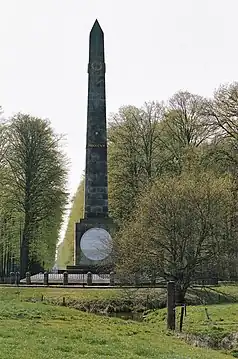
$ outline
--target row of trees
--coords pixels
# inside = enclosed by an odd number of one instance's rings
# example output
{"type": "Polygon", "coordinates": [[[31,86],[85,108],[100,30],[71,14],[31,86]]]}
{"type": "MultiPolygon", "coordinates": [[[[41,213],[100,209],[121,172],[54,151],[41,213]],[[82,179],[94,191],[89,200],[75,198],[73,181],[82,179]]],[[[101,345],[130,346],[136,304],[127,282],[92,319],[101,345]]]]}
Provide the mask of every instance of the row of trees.
{"type": "Polygon", "coordinates": [[[61,224],[67,200],[66,184],[67,180],[67,160],[61,148],[62,136],[57,136],[51,126],[49,121],[23,114],[18,114],[9,120],[2,119],[0,123],[0,275],[4,276],[14,269],[19,269],[23,277],[28,270],[34,273],[38,272],[42,267],[49,268],[53,266],[55,259],[55,253],[61,224]]]}
{"type": "MultiPolygon", "coordinates": [[[[109,176],[109,200],[111,215],[118,224],[119,229],[114,239],[115,259],[118,273],[127,274],[141,272],[166,278],[173,278],[177,281],[182,298],[194,276],[203,273],[217,274],[229,277],[237,275],[237,233],[238,149],[238,82],[219,87],[210,100],[187,92],[178,92],[166,104],[158,102],[147,103],[141,108],[130,106],[123,107],[109,119],[108,142],[109,176]]],[[[61,265],[72,263],[73,255],[72,220],[59,252],[64,254],[64,259],[60,254],[58,260],[61,265]]],[[[83,183],[80,183],[70,218],[77,216],[73,208],[83,206],[83,183]]]]}

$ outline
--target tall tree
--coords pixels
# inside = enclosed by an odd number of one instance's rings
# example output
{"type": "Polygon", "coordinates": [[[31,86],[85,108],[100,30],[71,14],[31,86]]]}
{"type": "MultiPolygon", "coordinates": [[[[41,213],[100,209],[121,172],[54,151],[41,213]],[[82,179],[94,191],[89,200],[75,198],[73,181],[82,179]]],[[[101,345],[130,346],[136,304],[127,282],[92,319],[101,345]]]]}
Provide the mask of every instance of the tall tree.
{"type": "Polygon", "coordinates": [[[216,125],[219,131],[219,134],[232,138],[238,141],[238,82],[236,82],[226,85],[221,85],[218,90],[216,90],[214,94],[214,98],[207,102],[207,108],[206,112],[210,117],[210,122],[212,125],[216,125]]]}
{"type": "Polygon", "coordinates": [[[188,92],[179,91],[181,92],[178,92],[170,98],[166,111],[165,119],[166,119],[167,130],[170,136],[174,143],[179,143],[181,147],[185,147],[191,145],[198,146],[212,135],[212,128],[208,125],[207,120],[205,113],[206,103],[205,99],[200,96],[192,94],[188,92]]]}
{"type": "Polygon", "coordinates": [[[120,108],[118,113],[113,115],[109,123],[109,194],[109,200],[112,216],[120,222],[130,214],[134,207],[136,197],[145,186],[150,185],[160,169],[161,162],[158,153],[158,148],[160,144],[158,139],[159,133],[159,124],[163,115],[163,106],[155,102],[145,103],[142,108],[137,108],[133,106],[128,106],[120,108]]]}
{"type": "Polygon", "coordinates": [[[216,157],[223,160],[223,169],[225,163],[227,172],[231,173],[233,178],[233,206],[232,233],[234,234],[233,247],[231,251],[234,261],[236,262],[238,258],[237,242],[238,228],[238,82],[233,82],[233,83],[222,85],[215,91],[213,99],[207,102],[207,114],[209,115],[210,123],[216,126],[216,139],[218,146],[216,146],[216,157]]]}
{"type": "Polygon", "coordinates": [[[176,178],[182,174],[190,172],[198,175],[211,169],[218,178],[227,174],[232,174],[233,182],[233,220],[227,224],[225,237],[229,243],[230,253],[236,247],[237,209],[237,171],[238,165],[236,133],[236,100],[237,84],[222,86],[215,94],[213,99],[209,101],[200,96],[184,91],[178,92],[170,98],[166,105],[157,102],[145,103],[143,107],[139,108],[132,106],[121,107],[118,112],[109,119],[108,144],[109,176],[109,208],[112,216],[120,226],[132,216],[141,197],[145,196],[156,181],[165,176],[176,178]],[[231,241],[231,234],[235,237],[231,241]]]}
{"type": "Polygon", "coordinates": [[[197,153],[196,148],[198,148],[209,139],[212,134],[212,128],[209,126],[206,115],[204,113],[206,106],[206,100],[200,96],[185,92],[180,91],[173,95],[169,100],[165,110],[165,114],[161,126],[160,138],[161,146],[161,153],[166,159],[163,173],[164,172],[174,175],[180,174],[189,157],[195,153],[197,153]]]}
{"type": "MultiPolygon", "coordinates": [[[[55,134],[48,121],[22,114],[18,114],[9,123],[8,128],[9,144],[7,150],[7,161],[10,169],[9,174],[9,178],[11,186],[13,205],[23,214],[21,250],[20,252],[21,264],[21,276],[24,276],[27,270],[34,272],[38,270],[36,264],[40,261],[42,265],[46,258],[39,258],[39,248],[43,249],[44,245],[56,248],[57,239],[57,234],[54,227],[57,222],[59,228],[62,218],[67,196],[66,190],[67,162],[60,146],[61,141],[61,137],[55,134]],[[44,242],[47,237],[47,243],[44,242]]],[[[51,258],[51,262],[54,262],[54,258],[51,258]]]]}
{"type": "Polygon", "coordinates": [[[196,274],[200,271],[202,266],[214,268],[218,261],[219,256],[225,248],[224,243],[224,236],[230,217],[231,194],[229,178],[218,178],[212,173],[189,173],[185,172],[176,177],[164,177],[157,181],[149,192],[144,195],[137,205],[137,209],[131,218],[118,233],[116,237],[118,252],[118,271],[122,273],[125,278],[128,273],[141,272],[162,277],[167,280],[172,279],[176,281],[177,285],[178,300],[183,301],[187,290],[196,274]]]}
{"type": "Polygon", "coordinates": [[[12,193],[11,190],[11,185],[9,182],[9,168],[6,159],[6,154],[9,143],[8,133],[7,128],[7,122],[2,115],[3,113],[0,106],[0,277],[4,278],[10,271],[14,265],[14,261],[19,260],[19,249],[20,227],[19,221],[20,217],[15,208],[11,204],[12,193]]]}

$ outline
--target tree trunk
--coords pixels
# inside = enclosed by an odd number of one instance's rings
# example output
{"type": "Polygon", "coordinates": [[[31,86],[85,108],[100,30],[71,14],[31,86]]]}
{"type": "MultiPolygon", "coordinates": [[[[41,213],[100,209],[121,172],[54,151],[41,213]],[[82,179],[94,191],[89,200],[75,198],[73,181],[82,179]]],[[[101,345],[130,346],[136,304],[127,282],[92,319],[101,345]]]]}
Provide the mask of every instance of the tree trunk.
{"type": "Polygon", "coordinates": [[[25,277],[26,272],[28,271],[29,261],[29,238],[28,238],[26,229],[24,227],[24,231],[23,233],[21,246],[20,261],[20,273],[21,279],[25,277]]]}
{"type": "Polygon", "coordinates": [[[40,263],[37,259],[37,258],[34,257],[29,260],[29,271],[31,274],[32,275],[38,274],[40,272],[44,272],[44,265],[40,263]]]}
{"type": "Polygon", "coordinates": [[[182,286],[182,285],[177,283],[176,286],[176,304],[184,304],[185,302],[185,297],[187,289],[186,287],[182,286]]]}

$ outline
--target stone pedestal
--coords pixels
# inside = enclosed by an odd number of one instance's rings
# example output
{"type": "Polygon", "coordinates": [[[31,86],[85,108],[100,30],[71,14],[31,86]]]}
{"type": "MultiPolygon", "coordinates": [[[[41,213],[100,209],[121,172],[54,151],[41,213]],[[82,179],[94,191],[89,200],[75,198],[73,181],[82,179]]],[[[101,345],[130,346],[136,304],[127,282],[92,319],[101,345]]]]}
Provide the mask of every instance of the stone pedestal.
{"type": "Polygon", "coordinates": [[[105,259],[101,261],[94,261],[87,258],[81,250],[80,245],[81,239],[84,233],[88,230],[92,228],[102,228],[109,232],[112,237],[114,229],[113,222],[111,218],[107,217],[108,218],[95,218],[81,219],[80,222],[75,224],[75,232],[74,255],[74,266],[67,266],[67,270],[72,272],[77,271],[86,273],[89,271],[97,273],[100,268],[104,272],[110,270],[113,266],[112,257],[110,256],[105,259]]]}

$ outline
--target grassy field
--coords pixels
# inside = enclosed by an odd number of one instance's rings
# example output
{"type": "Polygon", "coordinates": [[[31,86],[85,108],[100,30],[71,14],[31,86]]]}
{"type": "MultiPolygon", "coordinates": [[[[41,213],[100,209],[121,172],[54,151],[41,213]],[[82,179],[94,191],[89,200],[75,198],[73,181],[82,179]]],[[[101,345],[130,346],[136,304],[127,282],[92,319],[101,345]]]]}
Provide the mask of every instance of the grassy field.
{"type": "Polygon", "coordinates": [[[9,299],[14,299],[23,300],[31,298],[40,299],[42,294],[46,298],[57,299],[57,300],[64,297],[69,299],[76,300],[105,300],[119,298],[121,297],[121,291],[116,289],[88,289],[86,288],[82,289],[66,288],[54,287],[56,288],[48,287],[14,287],[2,286],[0,289],[0,301],[7,297],[9,299]]]}
{"type": "MultiPolygon", "coordinates": [[[[75,288],[43,287],[37,288],[21,287],[20,290],[18,288],[0,287],[0,301],[4,298],[28,301],[38,302],[43,297],[45,302],[53,304],[61,304],[64,297],[67,306],[76,308],[85,311],[98,313],[107,309],[114,311],[144,311],[148,309],[154,309],[166,307],[166,290],[161,288],[153,289],[135,289],[89,289],[85,288],[80,290],[75,288]]],[[[187,298],[188,304],[195,305],[203,304],[232,303],[238,302],[238,286],[221,286],[223,287],[205,288],[192,288],[188,291],[187,298]]]]}
{"type": "Polygon", "coordinates": [[[118,297],[118,291],[48,289],[0,288],[0,359],[72,359],[85,358],[89,359],[114,358],[134,359],[141,358],[176,359],[209,359],[214,358],[221,359],[230,357],[221,353],[210,350],[193,347],[165,332],[164,327],[153,323],[140,323],[105,317],[89,313],[85,313],[75,309],[61,306],[54,306],[40,301],[41,294],[47,297],[61,298],[65,296],[69,299],[91,300],[95,297],[104,300],[112,296],[118,297]],[[30,299],[35,298],[35,303],[25,302],[30,299]]]}
{"type": "MultiPolygon", "coordinates": [[[[238,331],[238,303],[234,303],[232,304],[224,304],[193,306],[188,306],[184,319],[183,328],[183,333],[195,336],[200,340],[207,342],[211,346],[215,348],[226,348],[228,353],[232,353],[234,357],[238,357],[238,339],[237,335],[238,331]],[[228,348],[231,344],[235,346],[232,348],[228,348]],[[233,337],[234,334],[235,340],[233,337]]],[[[166,323],[166,309],[160,309],[148,314],[145,320],[156,327],[159,327],[162,331],[166,323]]],[[[177,308],[176,315],[177,329],[179,328],[180,312],[180,308],[177,308]]]]}
{"type": "MultiPolygon", "coordinates": [[[[186,315],[184,318],[183,331],[196,334],[201,333],[207,334],[208,333],[218,333],[222,336],[232,332],[238,332],[238,302],[233,304],[222,304],[203,306],[188,306],[186,311],[186,315]]],[[[161,309],[152,312],[148,314],[145,320],[148,322],[153,323],[157,325],[162,329],[165,325],[166,319],[166,309],[161,309]]],[[[177,326],[179,326],[180,312],[180,308],[177,306],[176,315],[177,326]]]]}

